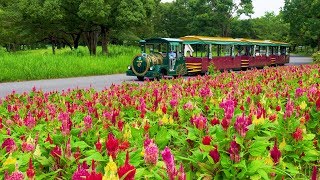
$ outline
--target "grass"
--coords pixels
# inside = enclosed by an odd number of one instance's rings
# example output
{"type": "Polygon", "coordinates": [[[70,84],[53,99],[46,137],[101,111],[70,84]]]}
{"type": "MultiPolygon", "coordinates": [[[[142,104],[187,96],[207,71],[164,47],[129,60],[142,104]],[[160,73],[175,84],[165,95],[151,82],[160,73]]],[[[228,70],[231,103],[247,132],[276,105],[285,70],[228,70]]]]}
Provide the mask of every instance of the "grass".
{"type": "Polygon", "coordinates": [[[60,49],[56,51],[56,55],[52,54],[51,48],[46,49],[23,51],[12,53],[5,52],[4,50],[0,50],[0,82],[6,82],[30,80],[61,78],[85,76],[102,75],[121,73],[125,73],[125,72],[133,57],[141,51],[138,47],[119,46],[111,45],[109,47],[110,54],[107,56],[103,56],[100,51],[97,56],[90,56],[86,47],[79,47],[79,49],[71,51],[70,49],[60,49]]]}

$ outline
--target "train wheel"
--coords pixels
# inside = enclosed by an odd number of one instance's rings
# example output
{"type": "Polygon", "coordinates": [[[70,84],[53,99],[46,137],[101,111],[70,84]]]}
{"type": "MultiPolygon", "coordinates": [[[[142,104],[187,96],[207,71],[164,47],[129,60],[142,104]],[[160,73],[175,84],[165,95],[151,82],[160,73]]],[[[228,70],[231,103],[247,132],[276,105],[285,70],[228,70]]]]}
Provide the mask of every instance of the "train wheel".
{"type": "Polygon", "coordinates": [[[138,80],[140,81],[144,81],[144,76],[137,76],[138,80]]]}

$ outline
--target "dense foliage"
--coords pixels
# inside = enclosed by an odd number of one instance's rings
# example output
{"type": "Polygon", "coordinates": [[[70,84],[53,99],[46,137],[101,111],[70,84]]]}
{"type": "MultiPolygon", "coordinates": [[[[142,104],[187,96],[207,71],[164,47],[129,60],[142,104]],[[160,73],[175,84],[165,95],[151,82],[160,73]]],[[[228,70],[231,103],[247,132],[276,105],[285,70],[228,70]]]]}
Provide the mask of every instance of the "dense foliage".
{"type": "Polygon", "coordinates": [[[44,92],[34,89],[28,94],[11,94],[0,101],[0,142],[2,142],[0,152],[0,176],[6,179],[21,179],[25,177],[31,179],[59,178],[72,179],[116,179],[120,178],[125,179],[195,179],[199,178],[210,179],[317,179],[320,161],[319,125],[320,111],[320,65],[287,66],[235,73],[223,73],[213,76],[207,76],[184,79],[154,81],[143,84],[125,84],[111,87],[100,92],[90,89],[84,90],[78,89],[61,92],[44,92]]]}

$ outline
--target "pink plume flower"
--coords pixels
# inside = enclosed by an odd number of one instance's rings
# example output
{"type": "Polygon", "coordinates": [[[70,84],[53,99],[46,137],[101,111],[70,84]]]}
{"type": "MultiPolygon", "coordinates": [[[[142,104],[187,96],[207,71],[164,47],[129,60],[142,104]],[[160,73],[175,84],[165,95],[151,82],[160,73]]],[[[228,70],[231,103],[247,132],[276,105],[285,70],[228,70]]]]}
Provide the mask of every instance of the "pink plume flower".
{"type": "Polygon", "coordinates": [[[102,180],[102,176],[104,176],[100,173],[97,173],[95,169],[95,162],[96,161],[92,160],[92,167],[91,165],[92,170],[90,174],[86,177],[86,180],[102,180]]]}
{"type": "Polygon", "coordinates": [[[245,137],[248,130],[248,126],[252,124],[252,121],[247,117],[245,117],[244,113],[242,116],[238,116],[234,125],[235,128],[239,134],[243,137],[245,137]]]}
{"type": "Polygon", "coordinates": [[[7,140],[6,138],[2,144],[2,148],[6,148],[6,152],[8,153],[10,152],[14,152],[17,148],[16,144],[13,138],[7,138],[7,140]]]}
{"type": "Polygon", "coordinates": [[[317,170],[317,166],[314,166],[313,169],[312,173],[311,180],[317,180],[317,174],[318,176],[317,170]]]}
{"type": "Polygon", "coordinates": [[[17,170],[14,172],[10,175],[9,176],[7,171],[6,170],[4,180],[24,180],[24,174],[20,171],[17,170]]]}
{"type": "Polygon", "coordinates": [[[228,119],[232,119],[236,105],[235,101],[231,100],[232,99],[228,99],[220,103],[220,107],[224,109],[225,114],[225,118],[228,119]]]}
{"type": "Polygon", "coordinates": [[[85,130],[86,129],[87,130],[92,128],[92,119],[90,115],[88,115],[84,117],[85,130]]]}
{"type": "Polygon", "coordinates": [[[286,105],[284,117],[284,119],[291,117],[293,113],[294,109],[294,103],[289,99],[286,105]]]}
{"type": "Polygon", "coordinates": [[[34,179],[35,173],[35,171],[33,165],[31,157],[29,160],[29,165],[27,170],[26,173],[29,179],[34,179]]]}
{"type": "Polygon", "coordinates": [[[36,121],[34,117],[32,116],[30,112],[28,112],[28,114],[24,120],[24,125],[28,127],[30,129],[31,129],[36,126],[36,121]]]}
{"type": "Polygon", "coordinates": [[[174,180],[177,173],[177,171],[175,167],[174,157],[171,152],[169,148],[168,147],[164,147],[166,148],[162,151],[162,157],[166,165],[168,175],[170,180],[174,180]]]}
{"type": "Polygon", "coordinates": [[[144,159],[146,164],[155,165],[157,164],[159,154],[159,150],[157,146],[152,140],[147,137],[147,138],[144,143],[145,152],[144,155],[144,159]]]}
{"type": "Polygon", "coordinates": [[[296,130],[292,135],[293,138],[297,141],[299,141],[303,139],[303,130],[300,128],[296,128],[296,130]]]}
{"type": "Polygon", "coordinates": [[[27,142],[23,142],[21,146],[21,148],[23,152],[32,152],[33,151],[35,147],[34,144],[31,144],[27,142]]]}
{"type": "Polygon", "coordinates": [[[182,164],[180,164],[180,166],[179,170],[177,174],[177,178],[175,179],[182,180],[186,180],[186,175],[182,164]]]}
{"type": "Polygon", "coordinates": [[[191,123],[197,127],[198,129],[202,130],[206,128],[207,126],[207,118],[201,115],[197,116],[195,116],[190,119],[191,123]]]}
{"type": "Polygon", "coordinates": [[[235,162],[240,162],[240,148],[241,148],[239,144],[238,145],[234,139],[230,144],[230,147],[228,151],[230,155],[230,159],[235,162]]]}
{"type": "Polygon", "coordinates": [[[61,129],[63,135],[69,135],[71,130],[72,124],[72,122],[69,114],[67,113],[60,113],[58,117],[58,119],[62,122],[61,129]]]}
{"type": "Polygon", "coordinates": [[[83,180],[90,175],[87,169],[88,169],[88,167],[80,164],[77,169],[74,173],[72,177],[72,180],[83,180]]]}

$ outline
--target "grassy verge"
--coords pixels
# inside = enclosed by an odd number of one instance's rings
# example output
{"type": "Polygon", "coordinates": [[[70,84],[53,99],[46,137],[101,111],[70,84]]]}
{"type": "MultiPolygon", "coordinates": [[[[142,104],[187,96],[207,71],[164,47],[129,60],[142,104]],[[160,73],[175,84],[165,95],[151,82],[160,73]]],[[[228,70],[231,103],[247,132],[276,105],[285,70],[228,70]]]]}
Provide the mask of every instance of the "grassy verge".
{"type": "Polygon", "coordinates": [[[50,48],[43,50],[35,50],[12,53],[8,53],[3,51],[0,52],[0,82],[20,81],[29,80],[60,78],[73,77],[97,75],[113,74],[118,73],[124,73],[130,63],[132,58],[139,52],[139,47],[133,47],[119,46],[109,45],[110,56],[98,55],[94,57],[89,56],[86,47],[81,47],[77,50],[72,51],[69,49],[63,49],[57,50],[56,55],[53,55],[50,48]]]}

